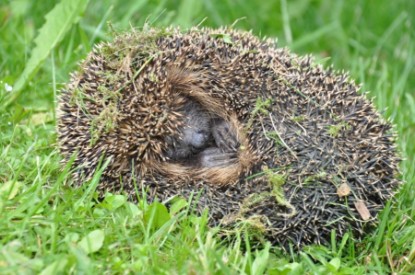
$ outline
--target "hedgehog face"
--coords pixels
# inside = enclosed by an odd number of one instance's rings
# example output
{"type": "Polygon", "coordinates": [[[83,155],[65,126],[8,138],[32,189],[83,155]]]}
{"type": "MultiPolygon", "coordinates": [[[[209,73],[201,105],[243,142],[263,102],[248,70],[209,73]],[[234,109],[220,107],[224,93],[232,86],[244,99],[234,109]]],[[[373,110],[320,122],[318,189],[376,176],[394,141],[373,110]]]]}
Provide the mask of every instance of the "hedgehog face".
{"type": "Polygon", "coordinates": [[[185,128],[183,132],[183,140],[185,144],[189,144],[190,145],[197,149],[202,149],[207,146],[208,143],[211,135],[210,126],[209,120],[203,120],[202,123],[195,126],[190,126],[185,128]]]}
{"type": "Polygon", "coordinates": [[[220,118],[210,114],[198,103],[191,99],[187,99],[187,103],[184,104],[181,113],[184,122],[178,130],[179,136],[176,138],[169,136],[166,139],[168,144],[167,153],[167,157],[171,160],[180,162],[195,167],[203,168],[222,167],[233,164],[237,161],[238,141],[230,123],[220,118]]]}
{"type": "Polygon", "coordinates": [[[178,130],[178,134],[174,136],[166,136],[167,148],[167,157],[172,160],[188,160],[202,149],[207,147],[211,138],[211,127],[210,116],[207,111],[202,108],[201,105],[187,98],[186,102],[180,112],[182,119],[182,124],[178,130]]]}
{"type": "Polygon", "coordinates": [[[183,127],[182,136],[183,142],[197,149],[201,149],[207,146],[210,138],[211,138],[211,121],[210,116],[201,106],[196,103],[192,103],[185,107],[184,116],[185,114],[185,123],[183,127]]]}

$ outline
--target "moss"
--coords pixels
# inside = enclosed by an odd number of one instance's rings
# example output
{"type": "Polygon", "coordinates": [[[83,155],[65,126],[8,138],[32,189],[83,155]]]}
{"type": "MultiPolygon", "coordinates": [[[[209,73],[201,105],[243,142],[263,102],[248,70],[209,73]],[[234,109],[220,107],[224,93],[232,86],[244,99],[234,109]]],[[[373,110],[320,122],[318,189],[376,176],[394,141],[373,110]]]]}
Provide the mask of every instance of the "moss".
{"type": "Polygon", "coordinates": [[[150,73],[149,78],[152,82],[156,82],[156,84],[159,80],[156,74],[152,73],[150,73]]]}
{"type": "Polygon", "coordinates": [[[125,78],[125,76],[121,75],[115,71],[111,70],[101,70],[95,72],[96,76],[97,76],[105,81],[105,85],[108,87],[110,87],[117,84],[117,83],[122,82],[125,78]]]}
{"type": "Polygon", "coordinates": [[[91,146],[95,144],[103,134],[106,134],[115,129],[117,125],[117,121],[118,111],[116,105],[112,102],[106,106],[100,113],[99,115],[92,118],[90,126],[90,144],[91,146]]]}
{"type": "Polygon", "coordinates": [[[265,99],[258,97],[256,101],[254,109],[252,111],[251,116],[249,120],[246,128],[248,129],[252,127],[252,123],[253,124],[256,117],[261,114],[264,115],[268,115],[269,112],[268,107],[269,109],[272,105],[272,100],[269,98],[265,99]]]}
{"type": "Polygon", "coordinates": [[[96,94],[99,96],[97,101],[103,105],[105,105],[105,103],[109,101],[111,102],[115,102],[119,99],[120,95],[117,91],[108,87],[104,85],[100,85],[97,89],[98,93],[96,94]]]}
{"type": "Polygon", "coordinates": [[[327,130],[329,135],[333,137],[337,137],[343,129],[345,130],[349,130],[351,127],[351,125],[344,121],[337,124],[331,125],[328,126],[328,130],[327,130]]]}
{"type": "Polygon", "coordinates": [[[263,169],[265,175],[269,182],[271,187],[271,192],[266,192],[254,193],[249,196],[243,200],[239,213],[233,218],[240,219],[246,213],[251,210],[254,206],[259,205],[263,202],[270,198],[274,198],[277,204],[281,206],[287,207],[291,212],[287,214],[285,213],[278,214],[276,215],[287,216],[285,215],[291,216],[297,214],[294,208],[285,197],[284,193],[283,186],[286,182],[287,177],[288,177],[286,173],[279,173],[275,172],[267,168],[263,169]]]}
{"type": "Polygon", "coordinates": [[[258,235],[262,235],[266,232],[268,227],[270,223],[265,215],[253,215],[247,218],[243,219],[239,221],[237,226],[247,232],[249,236],[253,236],[258,237],[258,235]]]}
{"type": "Polygon", "coordinates": [[[291,118],[293,122],[299,123],[302,122],[306,120],[306,116],[302,115],[298,116],[295,116],[291,118]]]}
{"type": "Polygon", "coordinates": [[[143,30],[133,30],[116,36],[113,42],[104,44],[98,49],[98,53],[103,55],[105,59],[106,58],[113,59],[121,61],[127,56],[132,56],[142,58],[148,57],[158,51],[157,40],[162,37],[168,36],[171,32],[166,29],[150,29],[145,27],[143,30]]]}
{"type": "Polygon", "coordinates": [[[274,142],[276,146],[280,146],[284,147],[284,144],[279,135],[274,131],[267,131],[265,134],[267,138],[268,138],[274,141],[274,142]]]}
{"type": "Polygon", "coordinates": [[[297,212],[292,204],[288,201],[286,197],[283,188],[283,186],[286,182],[287,177],[288,179],[288,174],[284,174],[276,173],[268,169],[265,170],[265,171],[272,188],[272,190],[270,194],[275,198],[277,204],[283,206],[287,207],[291,212],[289,213],[277,213],[277,215],[286,217],[290,217],[294,216],[297,212]]]}
{"type": "Polygon", "coordinates": [[[98,115],[92,117],[90,125],[90,135],[91,137],[90,141],[90,145],[94,145],[101,136],[110,132],[117,127],[117,120],[119,113],[117,105],[120,95],[118,92],[103,85],[97,87],[98,94],[95,98],[98,105],[102,106],[102,109],[98,115]]]}
{"type": "Polygon", "coordinates": [[[252,116],[254,116],[260,113],[264,115],[268,115],[269,111],[270,110],[266,110],[272,105],[272,100],[269,98],[265,99],[265,100],[261,98],[257,98],[254,109],[252,113],[252,116]]]}
{"type": "Polygon", "coordinates": [[[247,212],[254,206],[265,200],[269,197],[270,197],[270,193],[268,192],[264,192],[260,193],[256,193],[252,194],[243,200],[241,207],[241,214],[243,214],[247,212]]]}
{"type": "Polygon", "coordinates": [[[306,185],[313,183],[319,182],[321,180],[326,179],[328,175],[327,172],[323,171],[320,171],[320,172],[308,176],[304,179],[303,184],[306,185]]]}

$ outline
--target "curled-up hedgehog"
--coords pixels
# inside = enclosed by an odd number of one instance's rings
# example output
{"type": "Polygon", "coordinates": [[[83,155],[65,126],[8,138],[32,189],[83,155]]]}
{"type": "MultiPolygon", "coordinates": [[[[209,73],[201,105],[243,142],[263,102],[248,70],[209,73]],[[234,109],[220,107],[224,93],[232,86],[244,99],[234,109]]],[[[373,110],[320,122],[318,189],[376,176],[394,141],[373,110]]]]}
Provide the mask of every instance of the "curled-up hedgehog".
{"type": "Polygon", "coordinates": [[[334,229],[339,237],[350,228],[357,238],[377,222],[377,215],[399,186],[397,165],[399,161],[390,124],[382,119],[371,103],[359,92],[359,88],[346,74],[323,68],[308,57],[296,56],[285,49],[277,48],[272,41],[261,40],[249,33],[230,29],[193,29],[183,32],[176,29],[134,31],[116,36],[114,41],[96,46],[61,93],[58,106],[58,125],[59,147],[66,164],[74,154],[73,183],[79,186],[91,179],[103,158],[108,164],[103,172],[98,188],[99,192],[125,192],[132,201],[137,199],[136,190],[147,190],[149,200],[159,199],[163,201],[175,196],[188,197],[198,192],[197,210],[209,209],[210,224],[234,228],[247,224],[261,233],[273,243],[286,247],[291,243],[295,246],[316,243],[327,243],[334,229]]]}

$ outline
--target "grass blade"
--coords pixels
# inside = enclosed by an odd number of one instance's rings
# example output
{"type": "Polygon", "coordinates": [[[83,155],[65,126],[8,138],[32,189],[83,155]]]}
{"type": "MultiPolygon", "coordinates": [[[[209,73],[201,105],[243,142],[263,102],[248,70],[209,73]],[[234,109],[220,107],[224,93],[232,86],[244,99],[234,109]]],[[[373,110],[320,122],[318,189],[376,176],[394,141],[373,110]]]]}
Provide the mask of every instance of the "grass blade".
{"type": "Polygon", "coordinates": [[[7,107],[17,99],[22,92],[24,87],[51,52],[54,47],[62,40],[66,33],[70,30],[71,26],[79,21],[88,4],[89,0],[63,0],[53,8],[45,17],[46,20],[44,24],[40,29],[35,41],[36,46],[33,50],[24,70],[14,85],[14,92],[6,102],[4,107],[7,107]]]}

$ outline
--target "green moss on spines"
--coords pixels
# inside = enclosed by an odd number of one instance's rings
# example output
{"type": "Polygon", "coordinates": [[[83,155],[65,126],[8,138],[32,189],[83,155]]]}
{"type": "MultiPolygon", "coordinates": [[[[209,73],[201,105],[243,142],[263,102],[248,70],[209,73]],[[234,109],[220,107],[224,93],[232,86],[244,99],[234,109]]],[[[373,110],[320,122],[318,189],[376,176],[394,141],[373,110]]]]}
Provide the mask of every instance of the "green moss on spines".
{"type": "Polygon", "coordinates": [[[315,174],[310,175],[305,178],[302,184],[306,185],[314,183],[317,183],[321,181],[322,180],[327,179],[328,175],[327,172],[323,171],[321,171],[315,174]]]}
{"type": "Polygon", "coordinates": [[[167,35],[170,33],[164,29],[153,29],[145,27],[142,31],[140,30],[133,30],[119,35],[115,37],[113,43],[107,43],[102,46],[99,51],[105,58],[116,59],[121,62],[126,56],[130,56],[136,58],[145,58],[153,54],[158,51],[157,40],[162,37],[167,35]]]}
{"type": "Polygon", "coordinates": [[[268,107],[269,109],[272,104],[272,100],[270,98],[264,99],[260,97],[258,97],[256,101],[255,106],[251,113],[251,116],[248,122],[246,127],[247,129],[251,128],[252,125],[256,117],[261,114],[264,115],[268,115],[269,112],[268,107]]]}
{"type": "Polygon", "coordinates": [[[117,126],[117,121],[118,111],[115,102],[110,102],[100,113],[99,115],[91,119],[90,130],[90,146],[94,145],[103,134],[107,134],[117,126]]]}
{"type": "Polygon", "coordinates": [[[345,121],[341,122],[340,123],[328,126],[328,128],[327,130],[329,135],[335,138],[336,137],[340,134],[341,130],[349,130],[351,127],[352,126],[345,121]]]}
{"type": "Polygon", "coordinates": [[[297,123],[299,123],[305,121],[307,119],[305,115],[298,115],[300,116],[295,116],[291,118],[291,120],[297,123]]]}

